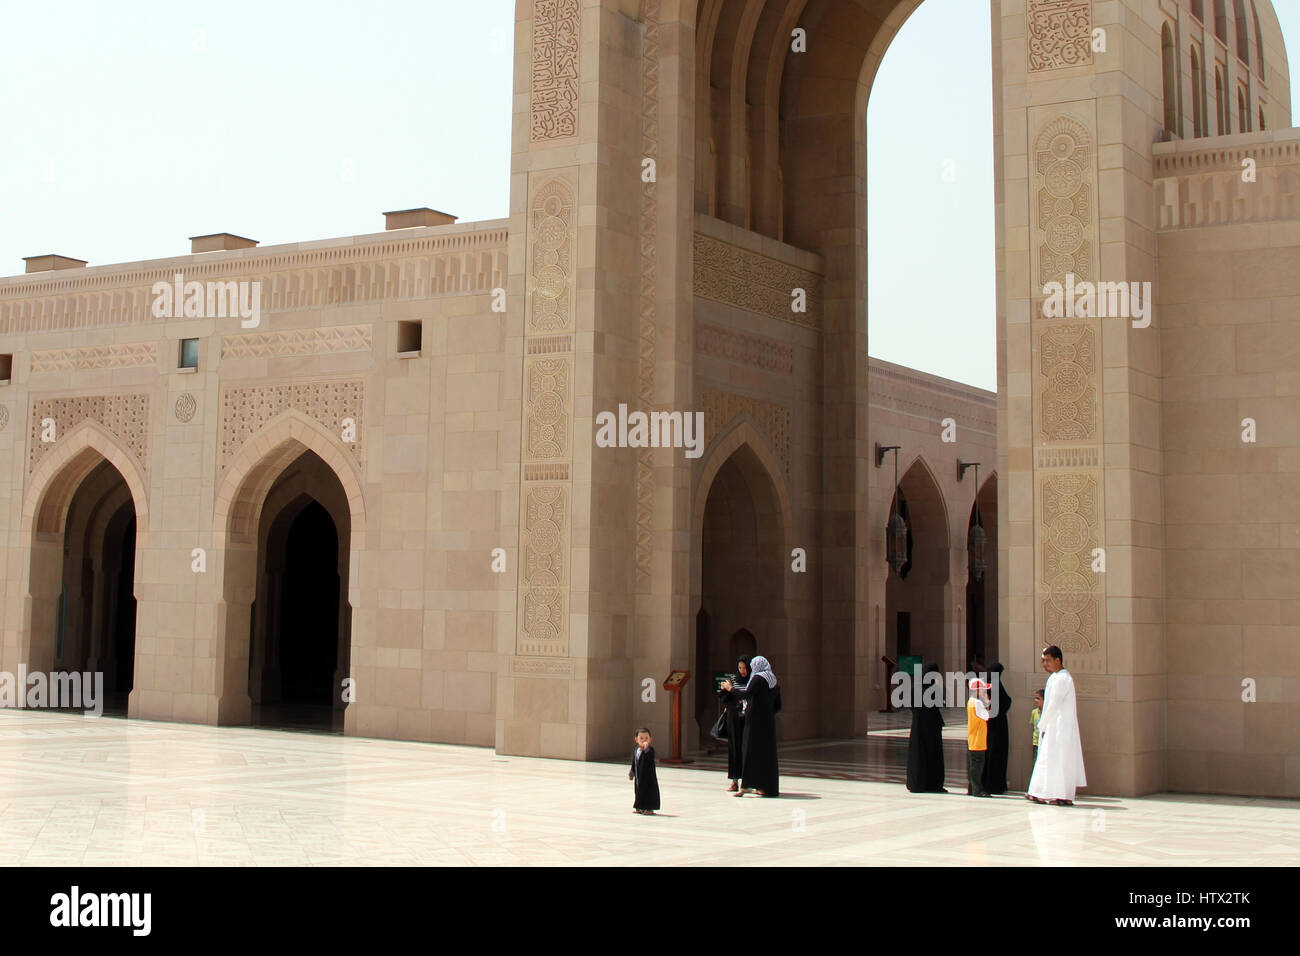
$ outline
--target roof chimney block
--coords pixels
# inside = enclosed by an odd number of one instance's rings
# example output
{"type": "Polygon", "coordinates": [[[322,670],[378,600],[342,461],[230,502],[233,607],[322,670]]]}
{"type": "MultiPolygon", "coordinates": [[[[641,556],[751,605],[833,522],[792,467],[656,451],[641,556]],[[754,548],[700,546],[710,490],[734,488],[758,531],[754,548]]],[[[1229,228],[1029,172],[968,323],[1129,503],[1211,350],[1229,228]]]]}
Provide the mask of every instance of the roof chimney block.
{"type": "Polygon", "coordinates": [[[385,229],[390,230],[414,227],[449,225],[457,222],[457,217],[425,207],[398,211],[385,212],[385,229]]]}
{"type": "Polygon", "coordinates": [[[200,253],[212,251],[225,251],[256,247],[259,242],[247,238],[228,233],[218,233],[206,235],[191,237],[191,253],[200,253]]]}
{"type": "Polygon", "coordinates": [[[83,268],[87,265],[87,261],[54,254],[49,254],[23,258],[26,265],[25,272],[29,274],[47,271],[79,268],[83,268]]]}

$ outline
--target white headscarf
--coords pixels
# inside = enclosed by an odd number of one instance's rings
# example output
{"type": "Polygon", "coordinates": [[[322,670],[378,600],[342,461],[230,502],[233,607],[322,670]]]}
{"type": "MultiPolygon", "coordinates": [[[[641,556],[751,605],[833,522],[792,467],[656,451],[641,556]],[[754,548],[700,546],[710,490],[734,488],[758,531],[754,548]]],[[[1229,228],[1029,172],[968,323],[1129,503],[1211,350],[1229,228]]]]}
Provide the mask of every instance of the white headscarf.
{"type": "Polygon", "coordinates": [[[751,674],[745,686],[747,691],[755,676],[761,676],[767,683],[770,688],[776,688],[778,681],[771,669],[771,665],[765,657],[757,656],[752,659],[750,666],[751,674]]]}

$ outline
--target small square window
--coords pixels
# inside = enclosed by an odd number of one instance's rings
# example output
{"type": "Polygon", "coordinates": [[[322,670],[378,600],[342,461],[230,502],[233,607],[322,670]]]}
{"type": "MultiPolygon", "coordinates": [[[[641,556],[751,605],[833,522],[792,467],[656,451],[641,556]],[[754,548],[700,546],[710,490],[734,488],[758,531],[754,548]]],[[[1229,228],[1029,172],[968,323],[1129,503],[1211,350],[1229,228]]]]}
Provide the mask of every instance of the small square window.
{"type": "Polygon", "coordinates": [[[0,384],[6,384],[10,382],[12,378],[12,362],[13,358],[12,354],[0,354],[0,384]]]}
{"type": "Polygon", "coordinates": [[[422,339],[422,321],[400,321],[398,327],[398,338],[397,351],[399,355],[417,354],[421,351],[422,339]]]}
{"type": "Polygon", "coordinates": [[[199,357],[199,341],[196,337],[180,340],[178,368],[188,368],[197,369],[199,357]]]}

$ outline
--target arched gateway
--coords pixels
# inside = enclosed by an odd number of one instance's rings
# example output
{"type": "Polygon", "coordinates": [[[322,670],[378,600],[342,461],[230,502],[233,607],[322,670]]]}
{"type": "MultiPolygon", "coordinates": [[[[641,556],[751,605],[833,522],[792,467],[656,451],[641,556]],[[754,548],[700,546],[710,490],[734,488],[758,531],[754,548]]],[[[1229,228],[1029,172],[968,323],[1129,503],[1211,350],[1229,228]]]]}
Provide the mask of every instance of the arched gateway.
{"type": "MultiPolygon", "coordinates": [[[[197,237],[189,256],[92,267],[66,256],[33,256],[26,275],[0,279],[0,536],[2,668],[125,663],[130,716],[240,724],[298,697],[353,734],[491,746],[504,753],[590,759],[622,753],[636,724],[668,735],[666,694],[650,694],[672,669],[694,669],[685,726],[699,729],[713,701],[694,690],[742,647],[770,653],[786,687],[786,737],[861,735],[889,692],[880,659],[906,644],[950,668],[998,656],[1018,702],[1039,686],[1038,648],[1058,643],[1075,678],[1092,791],[1130,794],[1162,789],[1298,795],[1300,743],[1280,732],[1300,711],[1283,683],[1300,675],[1288,610],[1300,600],[1294,505],[1300,453],[1291,360],[1300,344],[1293,308],[1300,134],[1290,128],[1289,67],[1272,3],[1256,0],[1243,17],[1201,19],[1192,0],[992,0],[999,390],[994,395],[867,357],[867,242],[867,236],[865,112],[880,60],[919,0],[522,0],[517,4],[510,220],[465,224],[429,208],[388,212],[383,233],[265,248],[232,233],[197,237]],[[260,320],[155,318],[151,290],[181,272],[198,281],[259,285],[260,320]],[[910,516],[912,567],[905,578],[887,564],[885,525],[897,502],[910,516]],[[978,501],[989,548],[977,579],[968,546],[978,501]],[[1244,681],[1257,684],[1257,704],[1236,701],[1244,681]]],[[[1012,735],[1011,782],[1028,779],[1028,734],[1012,735]]]]}

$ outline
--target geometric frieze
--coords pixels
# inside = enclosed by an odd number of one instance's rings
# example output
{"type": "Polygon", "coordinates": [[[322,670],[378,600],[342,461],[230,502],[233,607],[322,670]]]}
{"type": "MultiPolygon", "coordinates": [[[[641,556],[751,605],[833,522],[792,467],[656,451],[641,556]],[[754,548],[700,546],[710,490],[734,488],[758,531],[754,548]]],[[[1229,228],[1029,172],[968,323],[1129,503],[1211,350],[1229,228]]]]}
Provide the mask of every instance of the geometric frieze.
{"type": "Polygon", "coordinates": [[[368,325],[337,326],[222,336],[220,357],[227,359],[340,353],[371,350],[372,327],[368,325]]]}
{"type": "Polygon", "coordinates": [[[95,421],[116,437],[136,461],[144,474],[149,471],[149,395],[145,393],[67,397],[45,397],[33,399],[31,407],[28,472],[32,471],[48,451],[56,446],[58,438],[69,433],[77,425],[85,421],[95,421]],[[42,441],[43,419],[54,420],[54,442],[42,441]]]}
{"type": "Polygon", "coordinates": [[[221,400],[220,468],[224,470],[247,441],[276,416],[289,409],[301,412],[317,422],[329,432],[342,438],[345,418],[351,418],[355,424],[355,440],[343,443],[358,462],[363,462],[365,434],[363,423],[364,383],[360,381],[332,381],[253,386],[229,387],[223,390],[221,400]]]}
{"type": "Polygon", "coordinates": [[[1029,0],[1026,15],[1026,27],[1029,73],[1086,65],[1092,63],[1092,0],[1029,0]]]}
{"type": "Polygon", "coordinates": [[[566,657],[568,652],[567,631],[568,492],[563,485],[531,485],[525,488],[520,585],[521,620],[516,650],[517,655],[545,657],[566,657]]]}
{"type": "Polygon", "coordinates": [[[736,331],[723,327],[698,321],[696,325],[695,345],[698,352],[727,359],[766,370],[789,374],[793,372],[793,349],[790,345],[758,335],[736,331]]]}
{"type": "Polygon", "coordinates": [[[1039,477],[1040,525],[1038,531],[1041,548],[1039,570],[1040,597],[1042,602],[1043,643],[1057,645],[1072,658],[1071,670],[1105,672],[1105,663],[1102,624],[1104,605],[1104,575],[1092,569],[1099,556],[1093,552],[1103,546],[1103,515],[1101,499],[1100,471],[1049,474],[1039,477]]]}
{"type": "Polygon", "coordinates": [[[537,142],[570,137],[577,134],[579,89],[579,33],[581,9],[579,0],[535,0],[533,7],[531,75],[531,142],[537,142]]]}
{"type": "Polygon", "coordinates": [[[717,435],[726,429],[737,417],[748,416],[767,440],[779,461],[787,478],[790,473],[790,429],[791,413],[788,406],[713,388],[701,388],[701,402],[704,414],[705,430],[704,447],[708,447],[717,435]]]}
{"type": "Polygon", "coordinates": [[[140,342],[101,346],[33,351],[31,355],[31,372],[38,372],[152,367],[157,365],[157,342],[140,342]]]}
{"type": "Polygon", "coordinates": [[[1074,442],[1098,440],[1098,408],[1097,381],[1099,362],[1096,330],[1080,323],[1042,328],[1038,332],[1041,424],[1041,436],[1044,441],[1074,442]]]}
{"type": "Polygon", "coordinates": [[[816,273],[703,234],[695,233],[693,289],[695,296],[812,329],[820,329],[823,278],[816,273]],[[793,294],[797,288],[806,292],[806,311],[795,311],[793,306],[797,300],[793,294]]]}

